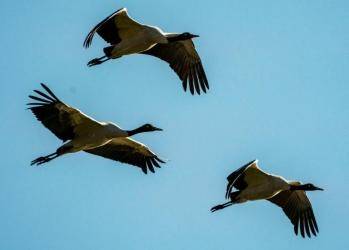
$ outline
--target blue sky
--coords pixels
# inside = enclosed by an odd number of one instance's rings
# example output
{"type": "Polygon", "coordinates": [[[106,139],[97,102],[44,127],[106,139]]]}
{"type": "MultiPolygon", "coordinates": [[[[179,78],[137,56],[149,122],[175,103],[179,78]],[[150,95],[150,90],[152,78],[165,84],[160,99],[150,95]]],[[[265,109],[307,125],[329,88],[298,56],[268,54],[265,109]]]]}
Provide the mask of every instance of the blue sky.
{"type": "Polygon", "coordinates": [[[0,249],[48,249],[57,250],[80,249],[167,249],[281,249],[335,249],[343,249],[349,245],[347,234],[349,203],[347,198],[349,175],[349,64],[349,1],[182,1],[115,1],[109,0],[77,1],[1,0],[0,5],[2,38],[0,50],[1,86],[0,110],[1,114],[0,219],[0,249]],[[113,121],[127,129],[149,122],[165,130],[161,132],[134,136],[170,162],[154,174],[145,175],[137,169],[84,153],[80,153],[59,158],[42,167],[28,166],[32,159],[55,150],[62,143],[40,124],[26,108],[27,96],[41,82],[47,83],[61,99],[99,120],[113,121]],[[156,25],[169,32],[189,31],[201,37],[194,41],[202,59],[211,87],[208,94],[194,97],[182,91],[179,79],[166,64],[154,58],[138,55],[115,60],[90,69],[85,65],[89,60],[101,55],[104,41],[97,37],[89,50],[82,48],[84,37],[95,24],[120,7],[127,7],[131,16],[143,23],[156,25]],[[318,237],[307,240],[294,236],[292,226],[279,208],[264,201],[242,204],[211,215],[209,208],[224,200],[225,177],[236,168],[255,158],[259,158],[261,169],[322,187],[327,191],[309,193],[320,229],[318,237]]]}

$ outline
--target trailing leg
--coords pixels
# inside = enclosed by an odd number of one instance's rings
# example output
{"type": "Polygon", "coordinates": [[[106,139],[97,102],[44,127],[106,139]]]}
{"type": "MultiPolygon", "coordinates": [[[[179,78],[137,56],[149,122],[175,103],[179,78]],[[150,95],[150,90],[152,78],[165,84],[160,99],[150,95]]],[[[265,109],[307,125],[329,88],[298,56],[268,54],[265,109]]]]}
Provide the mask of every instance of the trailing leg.
{"type": "Polygon", "coordinates": [[[73,147],[64,145],[60,147],[54,153],[44,156],[39,157],[35,159],[31,162],[31,165],[37,165],[37,166],[48,162],[64,154],[69,153],[69,150],[73,147]]]}
{"type": "Polygon", "coordinates": [[[122,57],[114,54],[113,56],[113,51],[114,51],[116,46],[114,45],[111,46],[105,47],[103,50],[105,54],[105,55],[99,58],[91,59],[93,60],[89,61],[87,65],[90,67],[93,66],[101,64],[111,59],[114,59],[122,57]]]}
{"type": "Polygon", "coordinates": [[[44,163],[48,162],[58,157],[59,156],[56,151],[55,153],[54,153],[44,156],[39,157],[32,161],[31,160],[31,165],[40,165],[44,163]]]}
{"type": "Polygon", "coordinates": [[[240,203],[245,202],[237,197],[240,193],[240,191],[235,191],[237,192],[231,192],[229,195],[230,201],[222,204],[220,204],[211,208],[211,212],[216,212],[214,211],[220,210],[237,203],[240,203]]]}
{"type": "Polygon", "coordinates": [[[111,59],[106,56],[101,56],[103,57],[93,59],[89,61],[87,65],[90,67],[93,66],[101,64],[104,62],[110,60],[108,59],[111,59]]]}
{"type": "Polygon", "coordinates": [[[223,209],[234,204],[232,201],[230,201],[223,204],[220,204],[211,208],[211,212],[215,212],[215,211],[223,209]]]}

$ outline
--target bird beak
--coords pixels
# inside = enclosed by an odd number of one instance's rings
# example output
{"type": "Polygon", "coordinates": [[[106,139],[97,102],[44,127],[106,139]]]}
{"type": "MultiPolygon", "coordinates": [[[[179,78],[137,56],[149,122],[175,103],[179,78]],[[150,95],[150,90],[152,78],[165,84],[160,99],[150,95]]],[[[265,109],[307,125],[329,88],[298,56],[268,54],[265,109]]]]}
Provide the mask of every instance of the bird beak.
{"type": "Polygon", "coordinates": [[[155,127],[154,130],[157,131],[163,131],[163,129],[155,127]]]}
{"type": "Polygon", "coordinates": [[[198,35],[192,35],[192,38],[201,37],[198,35]]]}
{"type": "Polygon", "coordinates": [[[315,190],[324,191],[324,189],[317,187],[316,186],[315,190]]]}

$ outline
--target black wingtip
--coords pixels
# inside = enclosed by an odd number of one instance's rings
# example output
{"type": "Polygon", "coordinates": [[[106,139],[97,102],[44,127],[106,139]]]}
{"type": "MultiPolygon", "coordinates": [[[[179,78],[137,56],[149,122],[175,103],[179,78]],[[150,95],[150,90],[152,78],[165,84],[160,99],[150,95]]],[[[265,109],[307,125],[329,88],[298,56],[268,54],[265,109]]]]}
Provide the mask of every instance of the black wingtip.
{"type": "Polygon", "coordinates": [[[165,161],[161,159],[157,156],[153,157],[158,161],[164,164],[166,164],[166,161],[165,161]]]}
{"type": "MultiPolygon", "coordinates": [[[[49,90],[49,88],[46,84],[41,82],[40,84],[42,87],[43,88],[47,91],[48,88],[49,90]]],[[[51,91],[51,90],[50,89],[50,91],[51,91]]]]}
{"type": "Polygon", "coordinates": [[[142,167],[141,169],[144,174],[147,174],[147,167],[142,167]]]}
{"type": "Polygon", "coordinates": [[[55,95],[47,85],[43,83],[40,83],[41,85],[47,92],[52,98],[59,102],[61,102],[59,98],[55,95]]]}
{"type": "Polygon", "coordinates": [[[187,76],[185,76],[182,82],[183,89],[186,93],[187,89],[187,76]]]}
{"type": "Polygon", "coordinates": [[[42,97],[43,97],[53,102],[57,101],[48,95],[39,90],[34,90],[34,92],[41,96],[42,97]]]}
{"type": "Polygon", "coordinates": [[[33,100],[48,104],[51,102],[49,101],[44,99],[36,96],[31,95],[27,96],[31,99],[33,99],[33,100]]]}
{"type": "Polygon", "coordinates": [[[83,44],[83,48],[87,49],[88,48],[90,44],[85,40],[83,44]]]}
{"type": "Polygon", "coordinates": [[[150,158],[150,161],[155,167],[160,168],[161,168],[160,164],[158,163],[156,159],[150,158]]]}
{"type": "Polygon", "coordinates": [[[152,173],[155,173],[154,167],[152,163],[151,159],[147,158],[149,159],[146,159],[145,164],[152,173]]]}
{"type": "Polygon", "coordinates": [[[154,167],[151,165],[148,166],[148,167],[151,172],[154,173],[155,173],[154,167]]]}

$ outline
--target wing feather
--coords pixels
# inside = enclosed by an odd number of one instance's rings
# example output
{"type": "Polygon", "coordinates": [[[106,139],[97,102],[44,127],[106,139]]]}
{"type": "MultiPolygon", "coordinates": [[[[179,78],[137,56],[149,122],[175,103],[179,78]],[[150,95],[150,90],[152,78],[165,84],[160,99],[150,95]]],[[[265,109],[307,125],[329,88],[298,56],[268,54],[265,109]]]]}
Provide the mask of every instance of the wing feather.
{"type": "Polygon", "coordinates": [[[311,232],[315,237],[319,231],[318,229],[316,220],[313,211],[312,206],[304,191],[300,190],[293,191],[287,190],[288,191],[283,191],[279,193],[273,197],[267,200],[273,203],[282,208],[284,212],[290,220],[294,227],[294,231],[297,236],[300,229],[301,236],[305,238],[305,233],[309,237],[311,237],[311,232]]]}
{"type": "Polygon", "coordinates": [[[41,97],[30,95],[28,97],[39,102],[32,102],[27,104],[32,112],[35,116],[40,122],[60,139],[64,141],[70,140],[74,138],[82,130],[86,127],[99,126],[99,123],[84,114],[78,110],[67,105],[59,100],[55,95],[45,84],[41,84],[41,85],[47,93],[37,90],[33,90],[41,97]]]}
{"type": "Polygon", "coordinates": [[[85,39],[83,45],[86,49],[92,44],[93,37],[96,32],[101,37],[108,43],[112,45],[115,45],[121,42],[125,34],[133,34],[131,33],[136,32],[143,26],[131,18],[128,14],[126,8],[121,8],[110,15],[103,20],[94,27],[89,33],[85,39]]]}
{"type": "Polygon", "coordinates": [[[87,150],[85,152],[96,155],[116,161],[128,164],[133,165],[140,168],[146,175],[148,170],[154,173],[155,171],[154,166],[158,168],[161,167],[159,163],[166,163],[162,160],[147,147],[144,145],[136,141],[129,138],[114,138],[112,141],[100,147],[95,148],[87,150]]]}
{"type": "Polygon", "coordinates": [[[245,188],[249,185],[251,185],[249,182],[250,179],[253,179],[253,182],[259,181],[263,182],[266,175],[263,171],[258,168],[257,164],[258,160],[254,160],[250,162],[249,162],[230,174],[227,178],[228,182],[226,192],[226,198],[229,198],[230,193],[231,193],[233,188],[236,188],[237,190],[241,190],[245,188]]]}
{"type": "Polygon", "coordinates": [[[193,41],[190,39],[188,40],[180,41],[163,44],[158,44],[154,46],[150,49],[141,53],[144,54],[151,55],[167,62],[169,65],[176,73],[182,82],[183,88],[186,92],[187,87],[187,83],[189,83],[189,87],[191,94],[200,94],[200,85],[202,91],[205,92],[209,87],[206,75],[202,65],[201,59],[196,51],[193,41]],[[202,88],[202,84],[206,86],[206,89],[202,88]]]}

